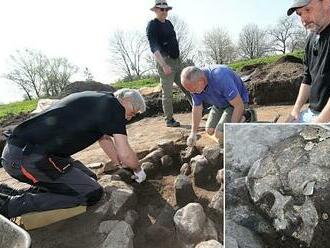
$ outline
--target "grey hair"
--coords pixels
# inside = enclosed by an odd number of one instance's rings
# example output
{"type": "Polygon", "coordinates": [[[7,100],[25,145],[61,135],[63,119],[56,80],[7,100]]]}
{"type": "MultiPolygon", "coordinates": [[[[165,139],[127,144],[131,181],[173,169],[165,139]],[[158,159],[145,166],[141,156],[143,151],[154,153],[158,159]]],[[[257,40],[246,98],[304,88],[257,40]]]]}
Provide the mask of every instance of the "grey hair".
{"type": "Polygon", "coordinates": [[[146,105],[145,101],[143,97],[138,90],[133,89],[123,88],[124,89],[120,89],[114,92],[115,97],[119,99],[125,99],[129,98],[129,101],[132,103],[134,111],[141,113],[142,113],[146,111],[146,105]]]}
{"type": "Polygon", "coordinates": [[[188,66],[182,70],[181,77],[181,82],[183,82],[187,81],[193,83],[197,82],[202,76],[203,78],[204,73],[201,69],[195,66],[188,66]]]}

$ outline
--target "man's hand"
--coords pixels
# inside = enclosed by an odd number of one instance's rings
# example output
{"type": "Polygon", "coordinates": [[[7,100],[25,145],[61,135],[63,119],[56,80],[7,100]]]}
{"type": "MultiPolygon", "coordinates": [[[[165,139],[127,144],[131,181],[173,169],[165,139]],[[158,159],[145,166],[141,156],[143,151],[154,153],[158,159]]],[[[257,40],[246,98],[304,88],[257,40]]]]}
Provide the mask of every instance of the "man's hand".
{"type": "Polygon", "coordinates": [[[197,134],[195,132],[191,132],[188,138],[187,139],[187,143],[186,141],[187,146],[190,146],[191,147],[195,145],[197,140],[197,134]]]}
{"type": "Polygon", "coordinates": [[[299,122],[299,113],[296,113],[292,112],[292,114],[291,112],[285,121],[287,123],[299,122]]]}
{"type": "Polygon", "coordinates": [[[146,176],[145,172],[143,168],[142,168],[138,171],[134,171],[134,176],[132,176],[132,180],[133,178],[136,182],[141,183],[146,180],[146,176]]]}
{"type": "Polygon", "coordinates": [[[172,70],[170,66],[166,64],[165,63],[162,67],[165,75],[170,75],[172,72],[172,70]]]}

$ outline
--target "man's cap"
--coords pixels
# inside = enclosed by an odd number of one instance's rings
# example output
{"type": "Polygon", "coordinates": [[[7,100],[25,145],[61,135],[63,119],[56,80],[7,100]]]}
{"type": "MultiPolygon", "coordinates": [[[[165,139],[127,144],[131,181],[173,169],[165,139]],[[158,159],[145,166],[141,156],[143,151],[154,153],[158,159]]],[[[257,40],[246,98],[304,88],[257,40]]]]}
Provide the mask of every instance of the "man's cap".
{"type": "Polygon", "coordinates": [[[150,10],[154,11],[156,8],[160,8],[170,10],[173,8],[170,6],[169,7],[166,0],[155,0],[155,4],[150,10]]]}
{"type": "Polygon", "coordinates": [[[310,0],[294,0],[294,2],[290,8],[288,9],[287,14],[289,17],[294,11],[295,13],[296,9],[303,7],[307,5],[312,1],[310,0]]]}

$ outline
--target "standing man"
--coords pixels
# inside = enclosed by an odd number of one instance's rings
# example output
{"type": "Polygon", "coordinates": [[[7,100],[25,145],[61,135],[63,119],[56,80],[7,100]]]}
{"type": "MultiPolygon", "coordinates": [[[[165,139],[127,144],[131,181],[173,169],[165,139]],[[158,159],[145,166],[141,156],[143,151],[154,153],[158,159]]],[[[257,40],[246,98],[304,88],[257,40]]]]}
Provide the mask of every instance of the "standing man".
{"type": "MultiPolygon", "coordinates": [[[[246,121],[252,121],[245,118],[244,114],[244,110],[248,105],[249,99],[248,92],[239,76],[232,71],[231,69],[224,65],[217,65],[217,66],[201,69],[192,65],[182,70],[181,79],[182,84],[192,95],[193,102],[192,113],[192,128],[191,133],[187,140],[187,145],[192,147],[195,143],[197,138],[197,130],[202,119],[203,105],[203,101],[213,105],[208,117],[206,124],[206,132],[210,135],[215,135],[215,138],[220,141],[223,135],[223,124],[228,122],[235,123],[246,121]]],[[[249,116],[249,118],[255,118],[250,116],[249,116]]]]}
{"type": "Polygon", "coordinates": [[[330,122],[330,38],[330,0],[295,0],[294,3],[287,12],[288,16],[295,12],[300,17],[304,27],[311,32],[307,40],[305,51],[304,64],[304,77],[300,87],[299,93],[294,106],[286,122],[326,123],[330,122]],[[306,110],[301,112],[302,107],[309,99],[309,108],[306,110]]]}
{"type": "Polygon", "coordinates": [[[157,62],[157,67],[162,87],[162,105],[166,120],[166,126],[171,127],[177,127],[181,124],[173,118],[173,81],[177,84],[187,97],[189,102],[191,103],[191,96],[182,86],[180,82],[181,64],[180,57],[179,46],[174,28],[171,22],[167,19],[168,11],[172,9],[167,3],[166,0],[156,0],[154,6],[150,9],[155,12],[156,18],[149,22],[147,28],[147,37],[149,41],[150,48],[157,62]]]}
{"type": "Polygon", "coordinates": [[[94,92],[88,91],[72,94],[58,101],[47,110],[18,125],[9,136],[1,158],[3,167],[9,175],[18,180],[32,185],[40,190],[17,192],[10,195],[0,193],[0,214],[10,218],[34,211],[43,211],[55,209],[73,207],[79,205],[93,205],[101,198],[103,190],[96,180],[96,175],[80,162],[71,158],[71,156],[98,141],[105,152],[116,165],[120,163],[133,169],[136,181],[140,183],[145,180],[146,175],[139,165],[137,156],[128,143],[126,131],[126,121],[131,119],[138,112],[145,112],[146,106],[143,98],[137,90],[121,89],[114,94],[105,92],[94,92]]]}

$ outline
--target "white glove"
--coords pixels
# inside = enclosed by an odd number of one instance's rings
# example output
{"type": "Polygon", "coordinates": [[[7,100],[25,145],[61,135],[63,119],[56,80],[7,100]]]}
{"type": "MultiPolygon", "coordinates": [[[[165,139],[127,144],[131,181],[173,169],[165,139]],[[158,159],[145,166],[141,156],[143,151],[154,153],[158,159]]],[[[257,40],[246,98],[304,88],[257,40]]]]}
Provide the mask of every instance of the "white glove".
{"type": "Polygon", "coordinates": [[[195,132],[191,132],[188,138],[187,139],[186,144],[191,147],[195,145],[197,140],[197,136],[195,132]]]}
{"type": "Polygon", "coordinates": [[[134,172],[134,175],[132,176],[135,181],[139,183],[141,183],[146,180],[146,174],[143,168],[140,168],[142,169],[138,172],[134,172]]]}

